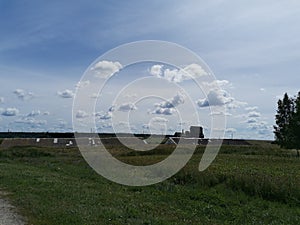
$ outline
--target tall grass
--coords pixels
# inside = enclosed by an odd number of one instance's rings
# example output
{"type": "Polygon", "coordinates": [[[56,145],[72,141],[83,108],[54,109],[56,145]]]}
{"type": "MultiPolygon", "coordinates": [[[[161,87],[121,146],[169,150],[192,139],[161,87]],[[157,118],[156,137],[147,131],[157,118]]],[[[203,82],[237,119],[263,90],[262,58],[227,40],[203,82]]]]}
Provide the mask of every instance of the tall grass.
{"type": "MultiPolygon", "coordinates": [[[[76,148],[60,149],[26,147],[22,148],[18,147],[6,150],[0,151],[0,187],[10,192],[13,202],[28,219],[30,224],[139,224],[296,224],[300,224],[300,160],[295,157],[288,151],[279,149],[275,146],[263,147],[253,145],[248,147],[240,146],[223,146],[215,161],[208,169],[200,173],[197,168],[205,147],[199,147],[190,161],[180,172],[163,182],[147,187],[129,187],[116,184],[109,181],[95,173],[85,162],[76,148]]],[[[166,145],[149,152],[134,152],[129,149],[117,148],[110,148],[111,153],[116,157],[124,161],[143,165],[163,160],[175,149],[171,146],[166,145]]]]}

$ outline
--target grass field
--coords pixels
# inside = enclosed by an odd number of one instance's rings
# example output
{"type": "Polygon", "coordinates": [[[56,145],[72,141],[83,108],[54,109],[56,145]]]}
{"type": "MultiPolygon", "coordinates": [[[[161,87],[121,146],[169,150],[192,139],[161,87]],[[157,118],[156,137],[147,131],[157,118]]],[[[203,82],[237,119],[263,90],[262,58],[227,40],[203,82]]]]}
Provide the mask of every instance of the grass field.
{"type": "MultiPolygon", "coordinates": [[[[177,174],[164,182],[146,187],[129,187],[116,184],[109,181],[95,173],[83,159],[76,148],[68,149],[35,148],[31,147],[14,148],[0,151],[0,189],[10,192],[10,199],[28,219],[29,224],[37,225],[42,224],[78,224],[82,225],[99,224],[285,224],[300,224],[300,160],[293,151],[282,150],[275,146],[264,142],[252,142],[252,146],[223,146],[220,153],[209,169],[200,173],[197,169],[204,147],[199,147],[190,162],[177,174]]],[[[155,151],[138,153],[122,149],[110,149],[113,155],[123,161],[139,165],[147,164],[158,161],[166,157],[173,149],[167,145],[161,145],[155,151]]]]}

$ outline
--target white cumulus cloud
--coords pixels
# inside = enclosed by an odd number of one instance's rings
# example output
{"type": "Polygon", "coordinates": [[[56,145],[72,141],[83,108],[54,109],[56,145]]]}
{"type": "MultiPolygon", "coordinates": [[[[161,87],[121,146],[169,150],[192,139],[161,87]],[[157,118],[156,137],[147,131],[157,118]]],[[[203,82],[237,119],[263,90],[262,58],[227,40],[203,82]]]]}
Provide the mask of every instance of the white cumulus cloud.
{"type": "Polygon", "coordinates": [[[119,106],[118,110],[120,111],[127,112],[132,110],[136,110],[138,108],[132,103],[123,103],[123,104],[119,106]]]}
{"type": "Polygon", "coordinates": [[[262,121],[255,123],[251,123],[249,124],[249,128],[253,130],[256,130],[261,134],[269,133],[272,129],[272,126],[268,125],[268,123],[264,121],[262,121]]]}
{"type": "Polygon", "coordinates": [[[248,118],[246,122],[246,123],[251,124],[257,123],[259,121],[255,118],[248,118]]]}
{"type": "Polygon", "coordinates": [[[25,100],[29,100],[33,98],[34,96],[35,95],[31,92],[26,91],[22,89],[17,89],[14,91],[13,92],[19,99],[24,101],[25,100]]]}
{"type": "Polygon", "coordinates": [[[113,114],[113,112],[114,112],[116,108],[115,106],[111,106],[106,113],[100,112],[95,113],[94,116],[101,120],[108,120],[112,118],[113,114]]]}
{"type": "Polygon", "coordinates": [[[81,81],[76,84],[75,86],[76,88],[80,88],[88,86],[90,83],[90,81],[88,80],[84,80],[86,81],[81,81]]]}
{"type": "Polygon", "coordinates": [[[181,93],[177,93],[174,97],[166,101],[165,101],[155,104],[156,109],[151,113],[155,114],[170,115],[172,115],[175,111],[175,109],[174,108],[181,104],[183,104],[185,100],[185,96],[181,93]]]}
{"type": "Polygon", "coordinates": [[[105,113],[96,113],[95,116],[101,120],[108,120],[112,118],[112,112],[109,111],[105,113]]]}
{"type": "Polygon", "coordinates": [[[207,93],[207,98],[203,99],[200,99],[196,102],[199,107],[218,106],[220,106],[228,104],[233,102],[234,100],[235,99],[231,97],[228,92],[222,89],[213,89],[215,90],[210,90],[208,94],[207,93]]]}
{"type": "Polygon", "coordinates": [[[45,111],[44,113],[43,111],[43,115],[46,115],[44,116],[49,115],[50,115],[50,112],[49,111],[45,111]]]}
{"type": "Polygon", "coordinates": [[[232,109],[237,108],[241,106],[246,105],[247,103],[239,101],[232,97],[226,89],[231,87],[231,84],[226,80],[215,80],[215,81],[208,83],[204,83],[204,84],[209,90],[206,98],[197,100],[196,102],[199,107],[218,106],[222,106],[226,105],[227,108],[232,109]]]}
{"type": "Polygon", "coordinates": [[[258,110],[258,107],[256,106],[252,106],[254,107],[246,107],[245,110],[248,111],[254,111],[258,110]]]}
{"type": "Polygon", "coordinates": [[[255,111],[252,111],[248,113],[248,117],[251,118],[257,118],[261,116],[261,114],[260,113],[255,111]]]}
{"type": "Polygon", "coordinates": [[[193,78],[196,78],[207,75],[207,72],[198,64],[192,63],[194,64],[191,64],[185,67],[184,68],[183,70],[190,76],[193,78]]]}
{"type": "Polygon", "coordinates": [[[151,113],[160,115],[172,115],[175,111],[175,109],[173,108],[157,108],[151,113]]]}
{"type": "Polygon", "coordinates": [[[107,78],[109,77],[120,70],[121,68],[122,70],[122,65],[118,62],[107,61],[105,60],[97,63],[90,69],[95,72],[95,77],[100,78],[107,78]]]}
{"type": "Polygon", "coordinates": [[[150,69],[150,74],[157,77],[162,77],[162,71],[163,65],[153,65],[150,69]]]}
{"type": "Polygon", "coordinates": [[[156,77],[165,79],[172,82],[179,83],[185,80],[195,79],[203,76],[207,75],[207,72],[198,64],[193,63],[195,64],[186,65],[183,69],[172,69],[166,68],[165,70],[163,65],[154,65],[149,69],[150,74],[156,77]]]}
{"type": "Polygon", "coordinates": [[[174,97],[166,101],[162,102],[158,104],[156,104],[157,107],[164,108],[173,108],[179,105],[184,103],[184,98],[185,98],[183,94],[179,93],[177,93],[174,97]]]}
{"type": "Polygon", "coordinates": [[[71,90],[67,89],[63,91],[58,91],[57,94],[62,98],[73,98],[74,96],[74,92],[71,90]]]}
{"type": "Polygon", "coordinates": [[[28,114],[27,113],[27,117],[33,117],[38,116],[42,113],[38,110],[37,111],[33,111],[28,114]]]}
{"type": "Polygon", "coordinates": [[[78,110],[76,114],[76,118],[79,119],[81,119],[85,118],[89,116],[86,112],[82,110],[78,110]]]}
{"type": "Polygon", "coordinates": [[[6,116],[16,116],[19,112],[20,111],[16,108],[8,108],[4,110],[1,114],[1,115],[6,116]]]}

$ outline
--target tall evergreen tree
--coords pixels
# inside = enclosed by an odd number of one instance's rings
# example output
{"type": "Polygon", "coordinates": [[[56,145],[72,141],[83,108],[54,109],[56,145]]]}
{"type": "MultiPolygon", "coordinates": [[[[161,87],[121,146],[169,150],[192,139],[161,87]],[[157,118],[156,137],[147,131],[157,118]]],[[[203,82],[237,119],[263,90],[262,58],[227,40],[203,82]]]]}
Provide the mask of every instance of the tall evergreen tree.
{"type": "MultiPolygon", "coordinates": [[[[278,101],[278,107],[276,117],[275,115],[276,121],[276,125],[274,126],[274,130],[276,141],[280,146],[290,149],[300,149],[300,91],[295,98],[290,98],[286,92],[283,98],[278,101]]],[[[299,156],[299,151],[297,151],[297,152],[299,156]]]]}
{"type": "Polygon", "coordinates": [[[289,131],[292,138],[291,142],[292,148],[300,149],[300,92],[298,92],[298,94],[296,98],[294,100],[294,106],[295,104],[293,115],[292,113],[292,118],[289,127],[289,131]]]}
{"type": "Polygon", "coordinates": [[[293,100],[289,97],[287,93],[285,93],[283,99],[284,100],[278,100],[278,107],[276,117],[275,115],[276,121],[276,126],[274,126],[274,130],[276,141],[281,147],[289,147],[290,143],[289,142],[289,125],[291,121],[292,115],[294,111],[294,107],[293,100]]]}

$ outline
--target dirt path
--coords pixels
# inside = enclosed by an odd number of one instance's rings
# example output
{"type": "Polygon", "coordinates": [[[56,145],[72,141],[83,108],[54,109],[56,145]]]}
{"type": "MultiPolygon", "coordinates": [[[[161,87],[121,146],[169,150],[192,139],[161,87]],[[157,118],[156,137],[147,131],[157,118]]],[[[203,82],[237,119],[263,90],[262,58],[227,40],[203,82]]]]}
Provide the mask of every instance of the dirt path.
{"type": "Polygon", "coordinates": [[[18,214],[16,212],[15,207],[11,205],[9,201],[4,197],[5,195],[6,197],[7,193],[0,190],[0,225],[24,225],[26,224],[24,218],[23,218],[18,214]]]}

